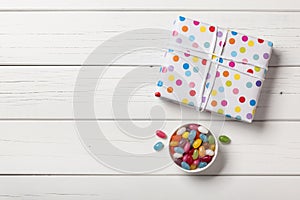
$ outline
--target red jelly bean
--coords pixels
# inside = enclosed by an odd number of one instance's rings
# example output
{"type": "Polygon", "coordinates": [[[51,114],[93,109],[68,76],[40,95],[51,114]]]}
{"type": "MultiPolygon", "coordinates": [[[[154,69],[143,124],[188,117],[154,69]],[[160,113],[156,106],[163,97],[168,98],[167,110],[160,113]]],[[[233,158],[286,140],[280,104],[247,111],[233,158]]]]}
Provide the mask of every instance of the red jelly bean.
{"type": "Polygon", "coordinates": [[[191,155],[187,155],[186,161],[190,166],[192,164],[194,160],[193,159],[191,155]]]}
{"type": "Polygon", "coordinates": [[[163,139],[167,138],[167,136],[163,131],[159,130],[157,130],[156,133],[157,136],[163,139]]]}
{"type": "Polygon", "coordinates": [[[213,157],[207,155],[203,157],[202,160],[202,161],[207,163],[211,162],[212,158],[213,157]]]}

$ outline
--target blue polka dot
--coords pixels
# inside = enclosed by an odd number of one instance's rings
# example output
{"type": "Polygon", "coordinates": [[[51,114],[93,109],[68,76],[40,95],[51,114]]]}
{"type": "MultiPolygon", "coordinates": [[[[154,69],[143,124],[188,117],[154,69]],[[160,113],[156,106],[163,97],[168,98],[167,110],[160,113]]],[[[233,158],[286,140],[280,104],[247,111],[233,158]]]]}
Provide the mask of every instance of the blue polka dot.
{"type": "Polygon", "coordinates": [[[251,101],[250,99],[250,104],[251,106],[255,106],[256,104],[256,102],[253,98],[251,101]]]}
{"type": "Polygon", "coordinates": [[[174,50],[172,49],[168,49],[168,52],[174,52],[174,50]]]}
{"type": "Polygon", "coordinates": [[[208,88],[209,88],[209,83],[207,83],[205,87],[208,88]]]}
{"type": "Polygon", "coordinates": [[[184,63],[183,66],[183,68],[187,70],[188,68],[189,70],[189,64],[188,63],[184,63]]]}
{"type": "Polygon", "coordinates": [[[190,75],[191,77],[191,71],[187,71],[186,70],[185,75],[189,77],[190,75]]]}
{"type": "Polygon", "coordinates": [[[181,21],[185,21],[186,18],[182,16],[179,16],[179,20],[181,21]]]}
{"type": "Polygon", "coordinates": [[[199,69],[196,65],[193,69],[194,72],[197,73],[199,72],[199,69]]]}
{"type": "Polygon", "coordinates": [[[209,48],[210,47],[210,43],[209,42],[205,42],[204,45],[205,48],[209,48]]]}
{"type": "Polygon", "coordinates": [[[194,103],[193,102],[189,102],[188,105],[193,106],[194,106],[194,103]]]}
{"type": "Polygon", "coordinates": [[[224,115],[228,118],[231,118],[231,115],[229,114],[224,115]]]}
{"type": "Polygon", "coordinates": [[[253,55],[253,59],[256,60],[260,59],[259,58],[259,56],[260,55],[257,54],[253,55]]]}
{"type": "Polygon", "coordinates": [[[263,84],[262,83],[259,79],[256,83],[256,86],[259,87],[263,84]]]}
{"type": "Polygon", "coordinates": [[[189,39],[190,41],[194,41],[195,40],[195,36],[191,35],[190,34],[189,39]]]}
{"type": "Polygon", "coordinates": [[[251,82],[247,82],[246,85],[247,88],[252,88],[252,83],[251,82]]]}
{"type": "Polygon", "coordinates": [[[237,115],[235,118],[238,120],[241,120],[241,116],[237,115]]]}
{"type": "Polygon", "coordinates": [[[269,47],[273,47],[273,43],[270,41],[268,41],[268,45],[269,47]]]}
{"type": "Polygon", "coordinates": [[[158,81],[157,85],[158,87],[162,87],[163,86],[163,82],[162,81],[158,81]]]}
{"type": "Polygon", "coordinates": [[[218,88],[219,92],[224,92],[224,88],[225,87],[221,86],[218,88]]]}
{"type": "Polygon", "coordinates": [[[219,58],[219,63],[223,63],[223,59],[221,58],[219,58]]]}
{"type": "Polygon", "coordinates": [[[232,51],[231,54],[232,57],[236,57],[237,56],[237,52],[236,51],[232,51]]]}
{"type": "Polygon", "coordinates": [[[233,31],[231,31],[231,34],[235,36],[236,34],[237,36],[237,32],[233,31]]]}

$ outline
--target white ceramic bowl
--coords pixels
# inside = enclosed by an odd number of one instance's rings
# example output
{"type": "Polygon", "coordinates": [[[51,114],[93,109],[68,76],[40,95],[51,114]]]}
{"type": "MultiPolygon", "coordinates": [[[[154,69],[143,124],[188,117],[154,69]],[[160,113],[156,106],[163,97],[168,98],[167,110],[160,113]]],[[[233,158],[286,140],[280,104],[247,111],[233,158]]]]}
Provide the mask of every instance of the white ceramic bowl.
{"type": "MultiPolygon", "coordinates": [[[[170,138],[169,143],[169,153],[171,158],[174,162],[177,167],[184,171],[188,173],[198,173],[203,171],[210,167],[214,162],[216,159],[218,152],[218,142],[216,136],[208,129],[204,126],[199,124],[191,123],[192,124],[187,124],[183,125],[176,129],[170,138]],[[179,130],[183,127],[186,127],[187,130],[195,130],[195,128],[196,126],[201,127],[207,130],[208,130],[207,136],[212,135],[215,141],[215,147],[214,154],[211,160],[205,167],[201,168],[197,167],[196,169],[191,169],[189,170],[182,167],[181,166],[179,163],[181,163],[180,160],[185,156],[183,155],[187,154],[186,152],[182,154],[183,156],[182,158],[177,158],[179,159],[174,158],[174,146],[172,147],[170,144],[174,135],[178,135],[177,132],[179,130]],[[190,129],[190,127],[193,127],[193,129],[190,129]],[[173,150],[171,149],[173,148],[173,150]]],[[[200,138],[200,133],[197,128],[197,134],[198,136],[198,133],[200,138]]],[[[190,150],[193,149],[192,144],[191,145],[190,150]]],[[[205,143],[202,141],[201,145],[203,145],[205,143]]],[[[179,146],[183,148],[184,145],[180,146],[179,144],[179,146]]],[[[181,134],[181,139],[183,139],[182,135],[181,134]]],[[[202,160],[200,159],[202,158],[198,157],[199,160],[202,160]]],[[[180,138],[179,136],[176,137],[180,138]]],[[[186,139],[189,141],[191,140],[186,139]]],[[[196,148],[199,149],[199,148],[200,147],[196,148]]],[[[196,137],[195,139],[197,139],[196,137]]],[[[195,160],[197,160],[196,158],[195,160]]]]}

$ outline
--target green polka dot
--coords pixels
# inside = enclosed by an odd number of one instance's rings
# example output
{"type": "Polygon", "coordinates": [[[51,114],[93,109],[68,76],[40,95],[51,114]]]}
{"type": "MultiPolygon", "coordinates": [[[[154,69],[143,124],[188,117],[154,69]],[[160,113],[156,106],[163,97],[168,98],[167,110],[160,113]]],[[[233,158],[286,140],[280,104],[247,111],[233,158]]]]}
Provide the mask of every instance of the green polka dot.
{"type": "Polygon", "coordinates": [[[241,53],[245,53],[246,52],[246,48],[245,47],[241,47],[240,50],[241,53]]]}
{"type": "Polygon", "coordinates": [[[226,81],[225,85],[226,83],[226,86],[230,87],[232,84],[232,82],[228,80],[229,81],[226,81]]]}

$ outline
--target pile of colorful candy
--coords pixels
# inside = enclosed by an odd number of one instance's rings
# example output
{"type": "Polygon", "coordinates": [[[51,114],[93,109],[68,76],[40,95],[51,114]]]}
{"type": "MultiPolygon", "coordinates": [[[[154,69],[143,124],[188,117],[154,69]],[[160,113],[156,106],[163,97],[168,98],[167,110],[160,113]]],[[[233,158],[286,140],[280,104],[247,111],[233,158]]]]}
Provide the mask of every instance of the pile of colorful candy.
{"type": "Polygon", "coordinates": [[[217,149],[215,138],[209,130],[204,127],[197,124],[186,124],[177,129],[173,135],[172,135],[170,140],[169,147],[170,154],[175,163],[179,166],[186,170],[201,170],[209,165],[214,160],[217,149]]]}

